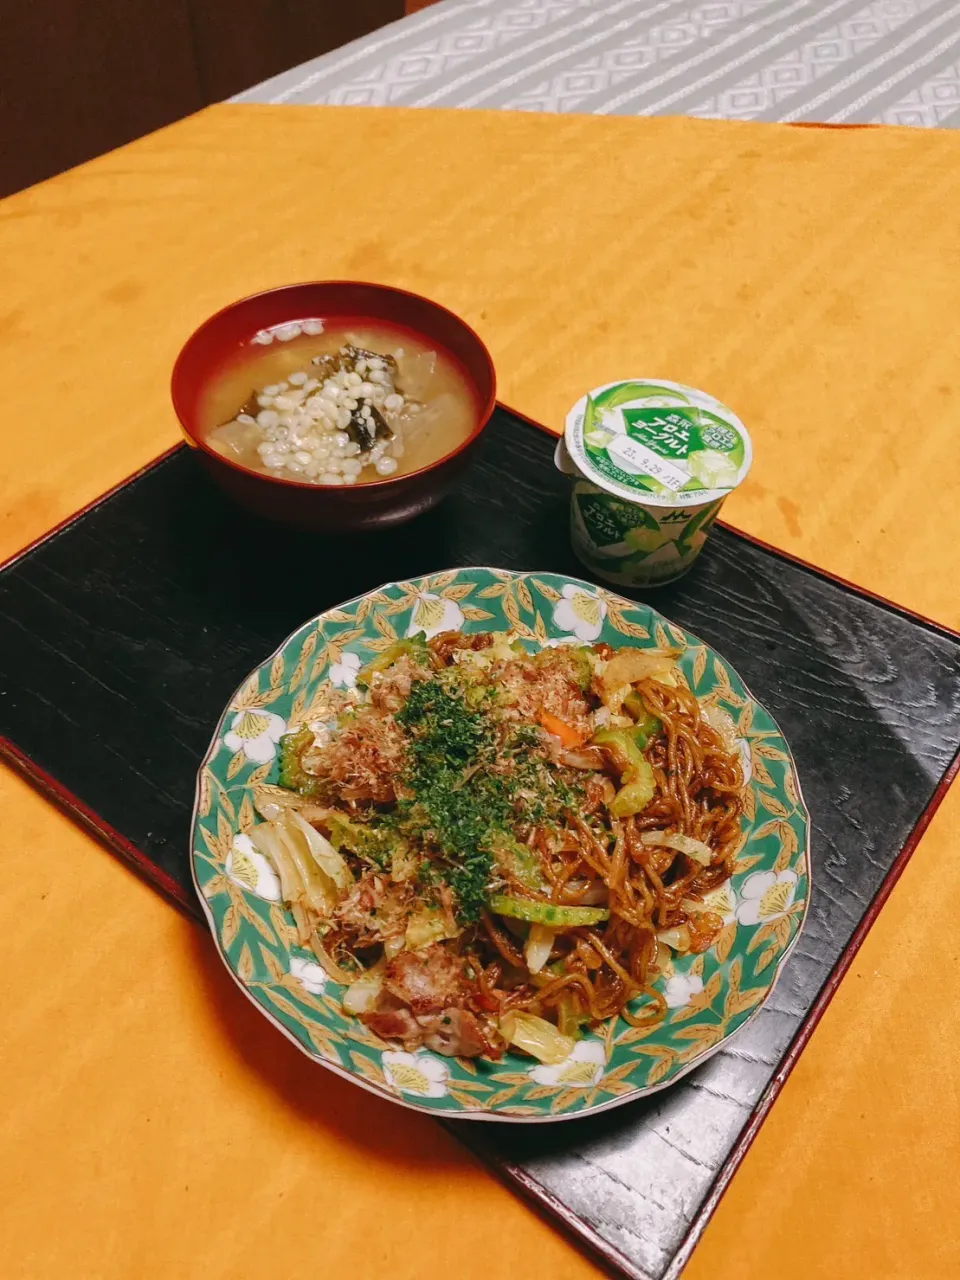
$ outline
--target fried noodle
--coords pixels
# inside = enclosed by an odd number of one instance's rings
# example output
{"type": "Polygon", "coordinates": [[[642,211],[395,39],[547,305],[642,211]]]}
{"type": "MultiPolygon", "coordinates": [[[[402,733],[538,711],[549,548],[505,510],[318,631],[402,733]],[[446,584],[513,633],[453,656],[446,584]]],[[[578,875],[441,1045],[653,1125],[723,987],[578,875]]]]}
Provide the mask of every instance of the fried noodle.
{"type": "MultiPolygon", "coordinates": [[[[637,1027],[662,1020],[668,1008],[658,982],[673,953],[703,952],[716,941],[724,922],[703,900],[730,877],[741,845],[744,779],[732,727],[704,710],[681,676],[674,652],[565,646],[529,653],[510,635],[450,633],[398,642],[360,672],[359,687],[331,722],[294,729],[282,742],[281,783],[293,792],[322,844],[344,865],[337,887],[321,873],[338,865],[320,859],[318,880],[291,903],[300,930],[341,977],[364,981],[357,1012],[380,1037],[447,1053],[500,1057],[508,1041],[547,1062],[586,1029],[618,1016],[637,1027]],[[557,1038],[545,1048],[528,1040],[537,1019],[557,1038]]],[[[274,840],[261,826],[258,845],[279,860],[292,834],[274,840]]]]}

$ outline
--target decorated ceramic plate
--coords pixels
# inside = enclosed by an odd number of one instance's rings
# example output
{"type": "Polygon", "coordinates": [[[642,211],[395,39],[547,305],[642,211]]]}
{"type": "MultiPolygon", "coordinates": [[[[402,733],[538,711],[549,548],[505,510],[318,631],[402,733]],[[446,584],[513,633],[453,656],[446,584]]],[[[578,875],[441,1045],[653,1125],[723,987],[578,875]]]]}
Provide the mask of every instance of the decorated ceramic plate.
{"type": "Polygon", "coordinates": [[[199,774],[192,830],[192,863],[195,882],[221,956],[239,986],[273,1024],[316,1062],[383,1096],[419,1110],[467,1118],[546,1122],[603,1110],[666,1087],[704,1060],[754,1016],[768,996],[803,924],[809,898],[808,819],[789,748],[773,720],[719,654],[648,607],[582,581],[546,573],[513,573],[487,568],[465,568],[387,585],[309,620],[245,680],[223,714],[199,774]],[[353,687],[358,670],[399,638],[450,630],[512,632],[528,648],[570,642],[682,649],[678,669],[701,703],[725,709],[734,720],[746,781],[741,848],[732,879],[711,894],[710,911],[722,917],[722,928],[708,952],[676,956],[656,980],[666,1004],[666,1017],[651,1028],[615,1018],[574,1042],[566,1059],[546,1064],[511,1050],[499,1061],[447,1057],[423,1048],[411,1053],[380,1038],[341,1007],[345,988],[331,979],[312,952],[298,945],[298,930],[282,899],[277,870],[249,838],[264,794],[277,782],[279,741],[289,727],[310,720],[331,686],[353,687]]]}

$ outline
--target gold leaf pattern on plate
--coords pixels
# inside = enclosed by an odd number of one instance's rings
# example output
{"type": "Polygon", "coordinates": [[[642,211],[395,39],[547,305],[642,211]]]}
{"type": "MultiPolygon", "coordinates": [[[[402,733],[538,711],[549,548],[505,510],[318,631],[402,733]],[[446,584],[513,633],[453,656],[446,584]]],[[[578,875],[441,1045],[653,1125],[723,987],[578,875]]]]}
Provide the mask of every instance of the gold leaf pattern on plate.
{"type": "Polygon", "coordinates": [[[757,929],[751,938],[746,949],[746,953],[749,954],[753,952],[774,936],[776,922],[772,921],[764,924],[757,929]]]}
{"type": "Polygon", "coordinates": [[[502,606],[511,629],[517,633],[520,637],[528,639],[535,639],[535,634],[529,626],[522,618],[516,600],[511,592],[507,590],[502,599],[502,606]]]}
{"type": "Polygon", "coordinates": [[[199,833],[212,859],[218,864],[222,864],[226,857],[226,851],[222,849],[221,845],[217,837],[206,826],[199,826],[199,833]]]}
{"type": "Polygon", "coordinates": [[[289,720],[289,724],[294,725],[300,723],[305,708],[307,704],[308,694],[308,687],[304,687],[297,692],[290,709],[289,720]]]}
{"type": "Polygon", "coordinates": [[[212,789],[209,768],[205,767],[200,770],[198,785],[198,816],[203,819],[209,815],[212,803],[212,789]]]}
{"type": "Polygon", "coordinates": [[[239,712],[249,708],[260,705],[259,672],[250,676],[241,687],[232,704],[232,709],[239,712]]]}
{"type": "MultiPolygon", "coordinates": [[[[374,626],[381,636],[391,643],[397,639],[397,633],[395,628],[382,609],[376,611],[371,615],[374,626]]],[[[438,607],[442,615],[442,606],[438,606],[438,607]]]]}
{"type": "Polygon", "coordinates": [[[238,906],[242,916],[266,941],[271,942],[275,940],[271,927],[263,920],[255,906],[250,902],[246,896],[241,894],[238,901],[238,906]]]}
{"type": "Polygon", "coordinates": [[[732,1007],[729,1011],[732,1017],[753,1009],[765,998],[769,991],[769,986],[760,986],[739,992],[732,1003],[732,1007]]]}
{"type": "Polygon", "coordinates": [[[796,833],[790,823],[781,820],[778,824],[778,832],[781,842],[781,850],[774,865],[774,871],[780,872],[790,868],[799,850],[799,843],[796,833]]]}
{"type": "Polygon", "coordinates": [[[388,637],[381,637],[374,639],[367,639],[364,643],[366,648],[374,653],[381,653],[386,651],[396,641],[388,637]]]}
{"type": "Polygon", "coordinates": [[[231,902],[222,919],[221,932],[221,941],[224,948],[230,949],[238,934],[240,923],[240,912],[235,902],[231,902]]]}
{"type": "MultiPolygon", "coordinates": [[[[297,944],[299,932],[291,917],[277,904],[273,902],[270,906],[270,919],[278,943],[285,949],[289,949],[297,944]]],[[[278,976],[283,977],[283,969],[278,976]]]]}
{"type": "Polygon", "coordinates": [[[692,672],[692,684],[694,689],[697,689],[706,671],[707,659],[707,653],[706,648],[702,646],[697,646],[695,654],[692,672]]]}
{"type": "Polygon", "coordinates": [[[255,970],[255,964],[252,952],[249,943],[245,942],[241,948],[237,963],[237,972],[241,979],[245,983],[249,983],[254,976],[255,970]]]}
{"type": "Polygon", "coordinates": [[[742,708],[737,724],[738,733],[742,736],[749,734],[753,724],[753,705],[749,703],[742,708]]]}
{"type": "MultiPolygon", "coordinates": [[[[280,961],[274,953],[268,946],[261,949],[261,956],[264,966],[272,981],[277,982],[281,982],[285,975],[285,971],[280,961]]],[[[274,915],[271,911],[271,919],[274,915]]]]}
{"type": "Polygon", "coordinates": [[[242,799],[237,821],[239,831],[245,834],[249,833],[255,822],[255,813],[250,791],[245,791],[242,799]]]}
{"type": "Polygon", "coordinates": [[[796,785],[792,768],[788,766],[785,770],[783,776],[783,789],[792,806],[796,809],[800,809],[800,800],[796,785]]]}
{"type": "Polygon", "coordinates": [[[203,886],[203,893],[205,898],[210,899],[219,894],[227,892],[227,882],[226,877],[219,873],[212,876],[203,886]]]}
{"type": "Polygon", "coordinates": [[[540,594],[548,600],[555,603],[561,599],[561,593],[548,584],[536,578],[531,578],[533,585],[540,594]]]}
{"type": "Polygon", "coordinates": [[[467,1111],[480,1110],[484,1109],[482,1102],[463,1090],[463,1082],[461,1081],[458,1086],[452,1085],[448,1086],[448,1096],[459,1103],[462,1109],[467,1111]]]}
{"type": "Polygon", "coordinates": [[[650,639],[649,632],[646,627],[630,620],[625,616],[623,611],[618,607],[608,604],[607,618],[615,630],[624,635],[638,639],[650,639]]]}
{"type": "Polygon", "coordinates": [[[647,1085],[650,1086],[656,1085],[666,1078],[673,1064],[671,1058],[662,1058],[653,1065],[647,1076],[647,1085]]]}
{"type": "Polygon", "coordinates": [[[272,761],[259,766],[251,772],[246,781],[246,786],[252,789],[263,783],[273,770],[274,766],[272,761]]]}
{"type": "Polygon", "coordinates": [[[270,669],[270,684],[271,688],[277,688],[283,681],[285,670],[285,658],[283,650],[280,650],[272,661],[270,669]]]}
{"type": "Polygon", "coordinates": [[[770,813],[779,818],[786,819],[790,818],[790,810],[773,794],[766,791],[762,791],[759,796],[759,803],[770,813]]]}
{"type": "Polygon", "coordinates": [[[776,959],[780,953],[780,948],[775,944],[761,954],[755,966],[755,970],[758,974],[766,970],[776,959]]]}
{"type": "MultiPolygon", "coordinates": [[[[490,1092],[493,1086],[483,1081],[472,1079],[459,1081],[459,1087],[466,1091],[481,1094],[490,1092]]],[[[462,1065],[464,1061],[469,1061],[471,1060],[458,1059],[458,1064],[462,1065]]]]}
{"type": "Polygon", "coordinates": [[[751,786],[746,789],[744,793],[744,815],[749,823],[755,820],[757,812],[757,791],[751,786]]]}
{"type": "Polygon", "coordinates": [[[730,924],[726,925],[718,937],[715,946],[717,958],[720,963],[723,963],[728,957],[737,933],[737,923],[734,919],[730,924]]]}
{"type": "Polygon", "coordinates": [[[742,962],[738,956],[731,963],[728,970],[724,1008],[724,1015],[729,1018],[732,1014],[731,1007],[733,1002],[738,998],[740,990],[742,977],[742,962]]]}
{"type": "Polygon", "coordinates": [[[772,789],[776,786],[775,782],[762,758],[758,757],[755,753],[754,745],[751,743],[751,766],[753,777],[760,786],[765,788],[772,789]]]}

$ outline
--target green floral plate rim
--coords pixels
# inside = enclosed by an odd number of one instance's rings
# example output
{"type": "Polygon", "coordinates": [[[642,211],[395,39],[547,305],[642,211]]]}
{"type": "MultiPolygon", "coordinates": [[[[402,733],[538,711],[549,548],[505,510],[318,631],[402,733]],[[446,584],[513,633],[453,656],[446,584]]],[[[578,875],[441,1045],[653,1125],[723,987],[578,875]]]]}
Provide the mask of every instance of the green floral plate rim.
{"type": "Polygon", "coordinates": [[[810,896],[809,822],[792,755],[777,725],[732,668],[708,646],[652,609],[593,584],[563,575],[471,567],[444,571],[379,587],[314,617],[295,631],[240,685],[224,712],[199,771],[191,834],[191,865],[195,886],[224,963],[243,992],[279,1030],[313,1060],[382,1097],[429,1114],[520,1122],[554,1121],[606,1110],[665,1088],[696,1067],[760,1012],[805,922],[810,896]],[[653,1029],[632,1027],[621,1018],[579,1041],[566,1061],[548,1066],[511,1052],[500,1063],[445,1058],[423,1049],[412,1054],[381,1040],[341,1008],[342,987],[330,980],[311,952],[298,946],[296,926],[281,902],[278,876],[247,835],[257,820],[253,797],[275,779],[277,742],[289,724],[309,719],[325,681],[352,687],[361,665],[402,635],[462,628],[470,631],[511,630],[532,646],[580,642],[683,647],[679,668],[698,697],[727,710],[735,722],[747,781],[743,844],[732,880],[709,896],[708,906],[723,917],[724,929],[708,953],[678,958],[658,980],[667,1000],[668,1017],[653,1029]]]}

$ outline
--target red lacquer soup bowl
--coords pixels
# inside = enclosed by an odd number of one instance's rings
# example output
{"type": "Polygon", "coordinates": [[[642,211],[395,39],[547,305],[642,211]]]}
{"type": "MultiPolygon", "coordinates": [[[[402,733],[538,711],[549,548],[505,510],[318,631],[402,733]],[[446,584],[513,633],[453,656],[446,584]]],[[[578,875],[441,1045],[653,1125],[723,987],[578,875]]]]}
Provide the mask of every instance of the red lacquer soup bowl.
{"type": "Polygon", "coordinates": [[[234,302],[205,321],[186,342],[174,365],[171,388],[173,403],[187,442],[218,485],[240,504],[259,515],[307,529],[330,532],[380,528],[402,523],[437,504],[470,460],[495,405],[495,374],[490,354],[476,333],[454,313],[422,296],[385,285],[345,281],[325,281],[281,287],[234,302]],[[221,454],[204,439],[203,404],[211,383],[223,369],[263,349],[264,335],[288,326],[319,320],[340,328],[380,323],[440,349],[457,364],[475,401],[476,423],[468,436],[447,453],[420,469],[370,482],[347,485],[319,484],[265,474],[221,454]]]}

